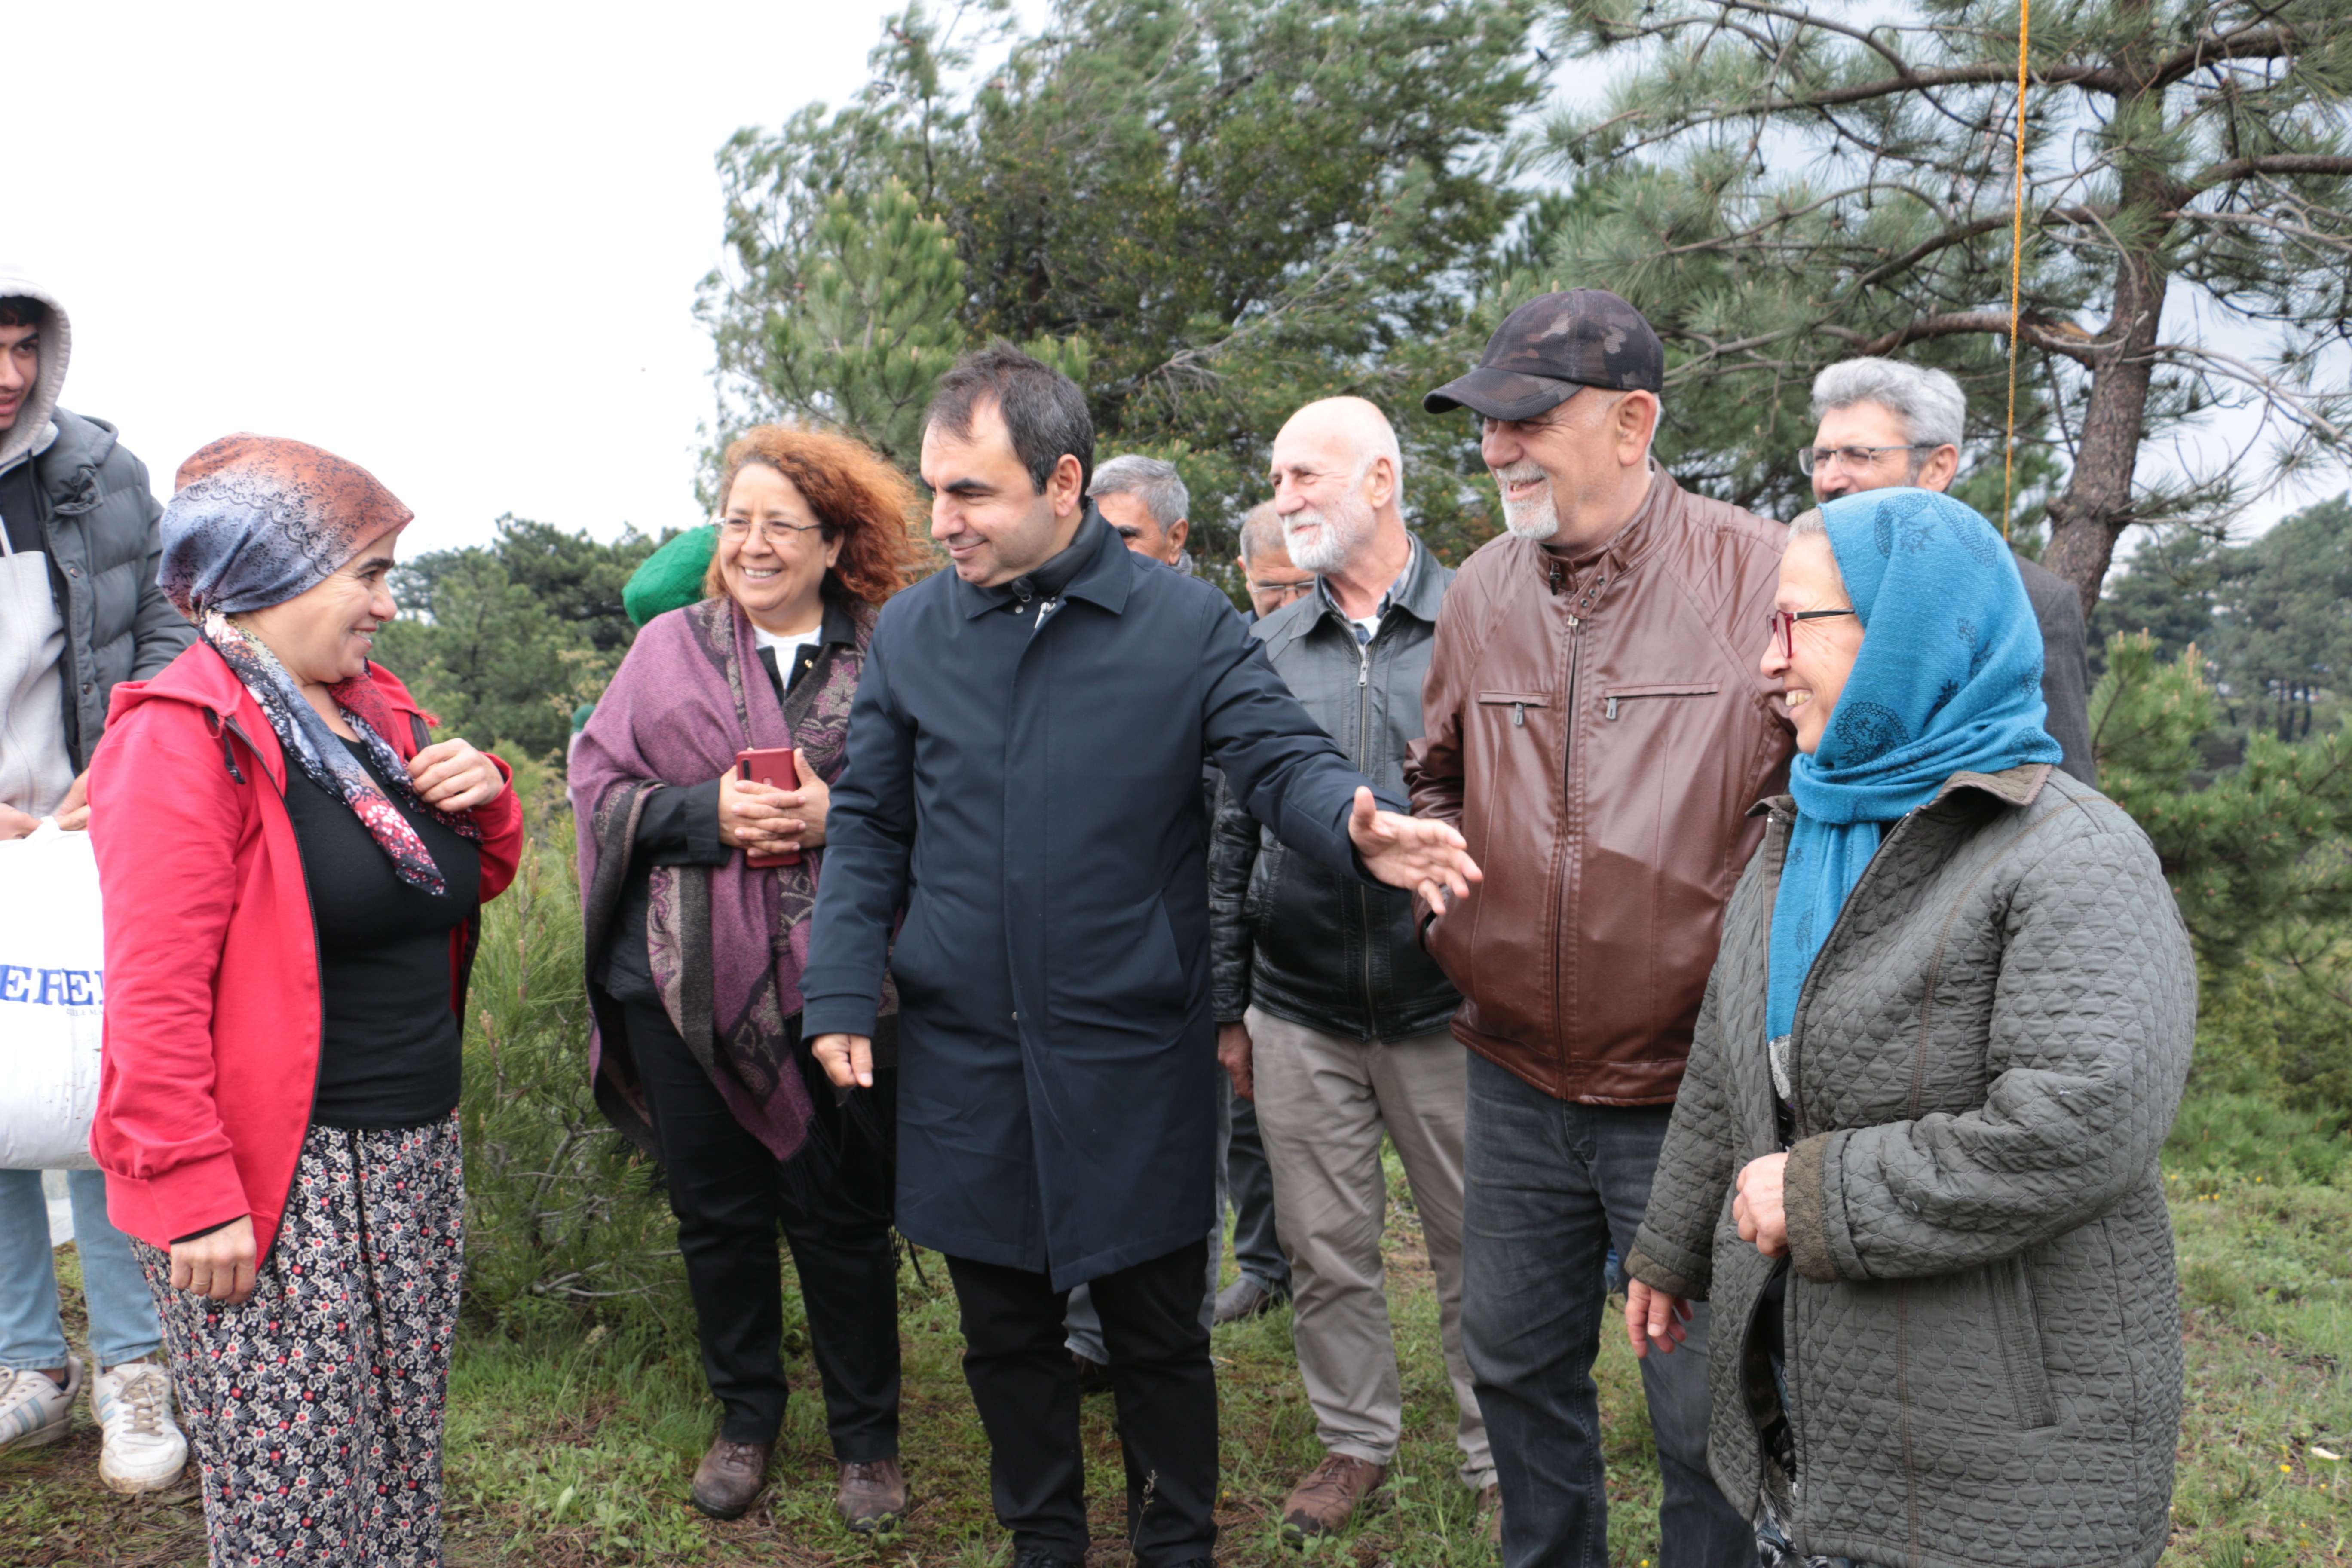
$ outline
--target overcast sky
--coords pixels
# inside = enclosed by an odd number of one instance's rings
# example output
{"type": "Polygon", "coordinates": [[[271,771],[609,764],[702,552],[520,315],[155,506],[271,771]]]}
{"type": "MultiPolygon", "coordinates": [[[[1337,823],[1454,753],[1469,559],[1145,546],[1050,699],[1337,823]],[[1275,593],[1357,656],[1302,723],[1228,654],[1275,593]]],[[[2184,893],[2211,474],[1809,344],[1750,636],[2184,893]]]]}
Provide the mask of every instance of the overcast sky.
{"type": "MultiPolygon", "coordinates": [[[[408,552],[483,541],[502,511],[610,537],[625,522],[653,531],[700,521],[692,491],[701,423],[712,413],[709,341],[691,312],[696,283],[719,258],[721,211],[713,153],[740,126],[773,126],[813,99],[838,104],[858,89],[883,16],[903,0],[728,0],[629,10],[490,0],[390,6],[136,2],[12,7],[6,20],[12,157],[0,247],[66,301],[75,331],[66,405],[115,421],[164,497],[179,460],[210,439],[240,428],[309,439],[370,468],[417,511],[408,552]]],[[[2334,469],[2257,510],[2256,522],[2343,484],[2334,469]]],[[[1590,79],[1568,72],[1563,90],[1591,92],[1590,79]]]]}
{"type": "Polygon", "coordinates": [[[796,0],[642,7],[488,3],[364,6],[208,3],[10,5],[5,27],[11,149],[0,247],[65,301],[75,333],[65,405],[115,422],[165,497],[177,462],[211,438],[242,428],[313,441],[369,468],[417,512],[407,552],[480,541],[502,511],[596,532],[693,523],[697,426],[711,410],[709,341],[691,313],[696,283],[719,258],[721,210],[713,153],[740,126],[774,124],[812,99],[839,103],[857,89],[887,5],[879,0],[796,0]]]}

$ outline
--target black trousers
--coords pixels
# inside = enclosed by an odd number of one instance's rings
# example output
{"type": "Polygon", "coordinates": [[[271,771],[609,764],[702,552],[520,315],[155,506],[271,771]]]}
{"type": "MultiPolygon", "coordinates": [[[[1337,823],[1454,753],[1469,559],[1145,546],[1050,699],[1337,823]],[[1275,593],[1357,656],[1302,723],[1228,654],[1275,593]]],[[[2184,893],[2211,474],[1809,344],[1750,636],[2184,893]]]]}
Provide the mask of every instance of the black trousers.
{"type": "MultiPolygon", "coordinates": [[[[766,1445],[777,1438],[787,1403],[788,1384],[781,1356],[782,1317],[778,1232],[790,1243],[836,1458],[846,1463],[896,1458],[898,1452],[899,1357],[896,1254],[891,1237],[892,1172],[887,1150],[850,1139],[830,1180],[813,1193],[737,1121],[657,1002],[628,1001],[622,1005],[628,1040],[649,1104],[697,1317],[704,1371],[724,1410],[721,1436],[731,1441],[766,1445]]],[[[873,1093],[887,1115],[896,1073],[878,1072],[873,1093]]]]}
{"type": "MultiPolygon", "coordinates": [[[[1201,1324],[1202,1284],[1207,1261],[1205,1238],[1161,1257],[1094,1279],[1091,1295],[1102,1319],[1127,1474],[1129,1542],[1142,1568],[1165,1568],[1213,1556],[1218,1467],[1217,1405],[1208,1332],[1201,1324]]],[[[951,1258],[948,1260],[961,1312],[967,1380],[992,1447],[991,1479],[995,1515],[1014,1536],[1015,1551],[1035,1548],[1073,1564],[1084,1562],[1089,1542],[1084,1496],[1077,1369],[1063,1341],[1067,1298],[1043,1273],[951,1258]]]]}

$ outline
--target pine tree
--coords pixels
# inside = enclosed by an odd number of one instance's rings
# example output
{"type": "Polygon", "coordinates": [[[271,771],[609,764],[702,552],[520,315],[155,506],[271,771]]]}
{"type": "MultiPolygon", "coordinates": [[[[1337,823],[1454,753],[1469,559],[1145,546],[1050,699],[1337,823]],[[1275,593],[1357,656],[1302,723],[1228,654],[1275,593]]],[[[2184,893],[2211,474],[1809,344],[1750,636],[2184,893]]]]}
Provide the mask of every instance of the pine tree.
{"type": "Polygon", "coordinates": [[[377,654],[440,720],[443,733],[462,735],[486,749],[501,746],[513,757],[560,761],[575,706],[596,700],[634,637],[635,628],[620,607],[620,590],[659,542],[630,530],[612,543],[510,515],[497,520],[492,544],[427,552],[400,563],[392,584],[403,613],[377,633],[377,654]]]}
{"type": "Polygon", "coordinates": [[[2107,669],[2090,702],[2103,790],[2138,822],[2155,846],[2199,954],[2208,1010],[2256,1023],[2242,1048],[2302,1099],[2352,1108],[2352,735],[2339,725],[2292,743],[2259,731],[2248,742],[2243,761],[2200,789],[2189,787],[2218,708],[2196,647],[2167,664],[2148,634],[2125,633],[2108,643],[2107,669]]]}
{"type": "Polygon", "coordinates": [[[1064,0],[1034,37],[911,8],[890,22],[866,89],[841,110],[806,110],[772,133],[742,132],[721,153],[731,254],[703,295],[737,419],[741,410],[786,409],[839,420],[859,373],[829,345],[853,334],[822,323],[829,297],[813,281],[830,265],[857,298],[856,255],[891,264],[877,201],[896,187],[946,230],[962,264],[954,331],[934,339],[943,353],[1000,336],[1055,358],[1087,388],[1102,456],[1136,451],[1175,460],[1192,492],[1195,552],[1213,572],[1234,552],[1234,522],[1260,498],[1270,437],[1300,402],[1344,391],[1370,396],[1391,412],[1407,446],[1410,510],[1448,554],[1484,536],[1488,494],[1463,420],[1433,421],[1418,412],[1418,395],[1474,360],[1480,342],[1464,303],[1520,203],[1506,132],[1542,90],[1520,9],[1502,0],[1064,0]],[[852,215],[868,238],[835,231],[835,213],[852,215]]]}
{"type": "MultiPolygon", "coordinates": [[[[2352,58],[2340,0],[2093,0],[2033,13],[2027,103],[2021,435],[2064,467],[2046,500],[2053,529],[2045,562],[2077,586],[2089,611],[2122,532],[2137,523],[2220,527],[2273,480],[2333,452],[2352,413],[2352,397],[2325,352],[2352,328],[2352,157],[2341,115],[2352,58]],[[2142,449],[2222,401],[2262,407],[2271,452],[2247,450],[2183,478],[2145,474],[2142,449]]],[[[1607,178],[1545,258],[1554,277],[1609,284],[1646,308],[1674,348],[1673,385],[1716,408],[1704,426],[1759,443],[1768,462],[1801,442],[1802,389],[1822,363],[1853,353],[1913,354],[1948,364],[1970,385],[1980,475],[2005,416],[2019,10],[2013,0],[1928,0],[1901,22],[1824,0],[1559,0],[1559,34],[1573,51],[1628,65],[1599,109],[1557,118],[1548,145],[1563,164],[1607,178]]]]}
{"type": "Polygon", "coordinates": [[[894,178],[873,188],[839,190],[824,197],[821,214],[796,247],[763,249],[749,258],[749,282],[727,309],[715,313],[720,363],[750,391],[746,412],[754,417],[793,417],[850,430],[902,464],[914,461],[920,412],[936,381],[964,346],[962,265],[944,221],[925,215],[914,195],[894,178]]]}

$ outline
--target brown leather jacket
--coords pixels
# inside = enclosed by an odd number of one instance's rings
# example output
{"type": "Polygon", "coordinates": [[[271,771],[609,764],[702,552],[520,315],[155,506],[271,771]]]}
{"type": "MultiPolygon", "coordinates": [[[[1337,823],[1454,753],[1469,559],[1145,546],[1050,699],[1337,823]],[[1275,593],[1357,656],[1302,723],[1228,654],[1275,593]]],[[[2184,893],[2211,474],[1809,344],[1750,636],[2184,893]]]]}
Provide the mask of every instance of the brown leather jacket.
{"type": "Polygon", "coordinates": [[[1747,808],[1783,789],[1793,739],[1778,683],[1758,671],[1786,530],[1730,505],[1692,496],[1658,470],[1640,514],[1609,543],[1570,559],[1508,534],[1487,542],[1459,571],[1442,610],[1423,694],[1425,737],[1412,746],[1404,772],[1415,814],[1454,822],[1484,872],[1484,884],[1423,929],[1423,942],[1466,998],[1452,1026],[1463,1044],[1554,1098],[1596,1104],[1643,1105],[1673,1101],[1717,944],[1722,910],[1762,830],[1747,808]]]}

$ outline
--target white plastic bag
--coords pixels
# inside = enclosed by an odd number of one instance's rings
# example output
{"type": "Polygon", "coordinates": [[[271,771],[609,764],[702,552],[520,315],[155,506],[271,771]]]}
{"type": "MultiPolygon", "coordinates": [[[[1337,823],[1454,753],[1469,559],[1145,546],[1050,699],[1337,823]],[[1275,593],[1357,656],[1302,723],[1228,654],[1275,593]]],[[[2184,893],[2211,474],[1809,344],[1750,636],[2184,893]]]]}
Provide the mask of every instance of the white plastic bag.
{"type": "Polygon", "coordinates": [[[34,835],[0,844],[0,1169],[95,1168],[87,1145],[100,1080],[103,993],[102,931],[98,874],[88,832],[63,833],[47,821],[34,835]]]}

